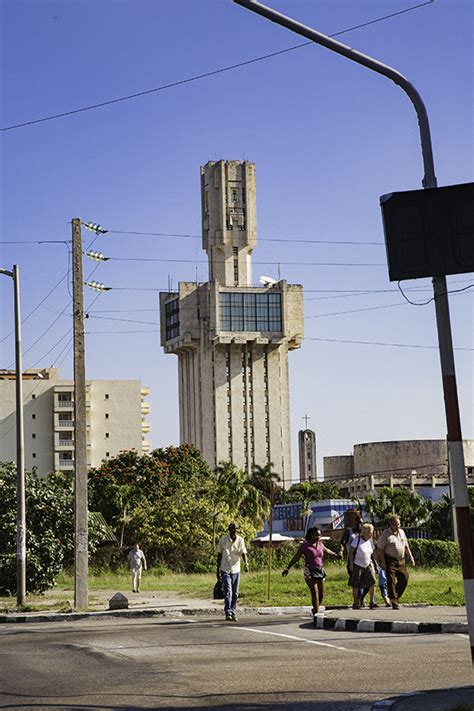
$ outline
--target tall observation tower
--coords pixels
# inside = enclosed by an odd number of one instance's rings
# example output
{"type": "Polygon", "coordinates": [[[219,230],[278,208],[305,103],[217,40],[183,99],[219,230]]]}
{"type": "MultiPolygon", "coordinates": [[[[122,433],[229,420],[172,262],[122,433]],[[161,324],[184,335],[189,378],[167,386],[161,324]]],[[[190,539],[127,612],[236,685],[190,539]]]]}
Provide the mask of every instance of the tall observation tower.
{"type": "Polygon", "coordinates": [[[179,382],[180,441],[194,444],[213,468],[221,461],[229,461],[250,472],[253,464],[263,465],[271,461],[285,486],[291,485],[288,361],[288,351],[300,347],[303,336],[303,290],[301,285],[288,285],[285,281],[259,286],[252,286],[252,254],[256,244],[256,204],[255,165],[246,161],[220,161],[201,166],[202,242],[209,261],[209,282],[180,282],[177,292],[160,293],[161,341],[164,351],[178,355],[179,382]]]}

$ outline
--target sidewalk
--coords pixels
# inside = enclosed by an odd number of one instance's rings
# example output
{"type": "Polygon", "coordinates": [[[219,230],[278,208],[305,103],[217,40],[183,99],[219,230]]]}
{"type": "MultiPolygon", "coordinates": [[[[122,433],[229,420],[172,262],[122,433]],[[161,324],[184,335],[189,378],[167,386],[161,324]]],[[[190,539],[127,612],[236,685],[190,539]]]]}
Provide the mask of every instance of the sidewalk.
{"type": "MultiPolygon", "coordinates": [[[[434,607],[427,605],[402,605],[399,611],[384,607],[373,609],[353,610],[349,607],[337,608],[321,608],[321,612],[316,616],[316,625],[318,629],[333,629],[337,631],[416,633],[467,633],[466,607],[434,607]]],[[[112,590],[100,591],[93,590],[90,594],[90,606],[87,612],[59,612],[52,610],[46,610],[39,612],[13,612],[0,615],[0,623],[33,622],[72,620],[87,617],[121,616],[126,617],[202,615],[223,615],[223,602],[210,599],[196,599],[179,593],[146,591],[134,596],[131,592],[128,596],[128,609],[109,611],[109,599],[117,592],[112,590]]],[[[310,606],[284,607],[247,607],[240,605],[239,610],[241,616],[250,615],[311,614],[310,606]]]]}

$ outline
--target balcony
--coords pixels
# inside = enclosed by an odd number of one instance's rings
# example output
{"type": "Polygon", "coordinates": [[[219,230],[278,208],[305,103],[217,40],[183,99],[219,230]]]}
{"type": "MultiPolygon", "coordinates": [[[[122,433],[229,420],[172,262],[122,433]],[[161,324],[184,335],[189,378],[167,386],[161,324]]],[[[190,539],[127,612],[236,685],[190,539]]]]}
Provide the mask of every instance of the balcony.
{"type": "Polygon", "coordinates": [[[73,447],[74,445],[74,440],[72,439],[66,438],[68,439],[63,439],[59,438],[58,442],[58,446],[63,447],[73,447]]]}
{"type": "Polygon", "coordinates": [[[72,420],[58,420],[57,424],[57,428],[65,428],[72,429],[74,425],[74,421],[72,420]]]}
{"type": "Polygon", "coordinates": [[[65,400],[58,400],[55,406],[60,408],[64,408],[73,409],[74,407],[74,401],[72,400],[67,401],[65,400]]]}
{"type": "Polygon", "coordinates": [[[63,471],[68,470],[74,469],[75,464],[75,460],[69,459],[65,460],[59,459],[58,464],[58,469],[63,471]]]}
{"type": "Polygon", "coordinates": [[[142,433],[149,433],[151,430],[151,424],[145,422],[141,424],[141,429],[142,433]]]}

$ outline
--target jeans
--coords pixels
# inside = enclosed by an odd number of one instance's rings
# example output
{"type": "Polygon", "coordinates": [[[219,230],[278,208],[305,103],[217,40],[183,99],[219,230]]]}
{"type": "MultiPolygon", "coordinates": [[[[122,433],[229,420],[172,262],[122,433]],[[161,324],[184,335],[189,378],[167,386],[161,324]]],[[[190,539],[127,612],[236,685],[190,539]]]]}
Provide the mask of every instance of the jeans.
{"type": "Polygon", "coordinates": [[[388,597],[388,593],[387,578],[385,570],[381,568],[379,568],[378,577],[378,583],[381,594],[384,599],[388,597]]]}
{"type": "Polygon", "coordinates": [[[224,611],[226,615],[235,615],[237,606],[239,584],[240,578],[240,572],[236,573],[229,573],[221,570],[221,577],[224,589],[225,598],[224,603],[224,611]]]}

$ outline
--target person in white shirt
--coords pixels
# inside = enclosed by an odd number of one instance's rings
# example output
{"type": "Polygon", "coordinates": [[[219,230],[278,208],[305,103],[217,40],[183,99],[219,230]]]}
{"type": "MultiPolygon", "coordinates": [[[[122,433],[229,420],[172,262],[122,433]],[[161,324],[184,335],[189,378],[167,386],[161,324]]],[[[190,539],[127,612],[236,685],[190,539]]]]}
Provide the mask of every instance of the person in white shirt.
{"type": "Polygon", "coordinates": [[[217,578],[221,580],[224,588],[224,607],[225,619],[228,621],[236,621],[236,612],[241,569],[240,558],[242,557],[244,561],[245,571],[248,572],[248,563],[247,552],[244,540],[241,536],[237,535],[238,525],[235,523],[230,523],[228,527],[228,533],[220,538],[217,548],[217,578]]]}
{"type": "Polygon", "coordinates": [[[145,556],[138,543],[136,543],[128,554],[127,559],[128,566],[132,574],[132,593],[140,593],[140,586],[142,569],[147,569],[147,564],[145,556]]]}
{"type": "MultiPolygon", "coordinates": [[[[352,588],[353,594],[353,609],[360,609],[361,605],[361,600],[366,591],[367,591],[375,585],[376,578],[374,565],[372,561],[374,549],[373,534],[374,527],[370,524],[362,524],[360,535],[354,537],[351,543],[348,561],[348,566],[351,572],[349,580],[349,584],[352,588]]],[[[371,607],[376,606],[373,600],[371,607]]]]}

